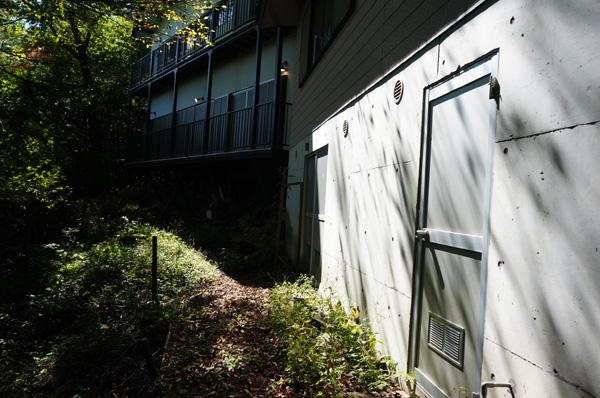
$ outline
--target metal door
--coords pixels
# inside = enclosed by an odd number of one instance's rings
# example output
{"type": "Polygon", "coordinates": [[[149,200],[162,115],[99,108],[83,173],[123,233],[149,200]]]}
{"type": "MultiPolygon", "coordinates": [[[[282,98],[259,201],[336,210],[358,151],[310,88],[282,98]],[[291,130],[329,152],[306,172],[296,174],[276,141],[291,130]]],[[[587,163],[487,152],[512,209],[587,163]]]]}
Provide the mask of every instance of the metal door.
{"type": "Polygon", "coordinates": [[[480,391],[488,230],[491,177],[492,149],[495,135],[496,103],[494,93],[497,56],[492,54],[426,89],[419,217],[416,234],[417,266],[416,305],[412,307],[417,316],[413,328],[412,356],[418,382],[425,393],[433,397],[469,397],[480,391]]]}
{"type": "Polygon", "coordinates": [[[320,279],[321,263],[321,238],[325,223],[325,201],[327,173],[327,146],[308,156],[305,161],[305,180],[304,184],[305,188],[304,209],[303,240],[302,257],[305,268],[309,273],[315,277],[315,281],[318,285],[320,279]]]}

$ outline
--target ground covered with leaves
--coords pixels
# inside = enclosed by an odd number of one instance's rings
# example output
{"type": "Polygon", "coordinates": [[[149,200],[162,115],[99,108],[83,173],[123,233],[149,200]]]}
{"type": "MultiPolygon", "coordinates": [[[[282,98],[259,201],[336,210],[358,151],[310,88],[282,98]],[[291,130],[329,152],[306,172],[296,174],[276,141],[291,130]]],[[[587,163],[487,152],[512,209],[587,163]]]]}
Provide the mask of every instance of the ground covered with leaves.
{"type": "Polygon", "coordinates": [[[321,298],[312,286],[309,278],[302,277],[296,282],[284,282],[271,289],[243,285],[227,275],[221,273],[212,279],[204,282],[196,289],[182,299],[182,313],[172,325],[171,333],[163,354],[159,383],[161,392],[166,396],[207,397],[401,397],[401,389],[392,382],[394,363],[388,358],[379,356],[375,350],[376,341],[374,335],[353,316],[346,314],[340,304],[327,298],[321,298]]]}
{"type": "Polygon", "coordinates": [[[267,326],[267,317],[266,304],[268,300],[268,290],[260,287],[244,286],[223,273],[215,278],[202,284],[191,294],[184,297],[185,312],[172,326],[172,333],[163,358],[160,382],[166,394],[175,396],[222,397],[279,397],[298,396],[297,392],[285,383],[284,374],[285,362],[277,349],[278,344],[276,338],[267,326]]]}
{"type": "Polygon", "coordinates": [[[320,297],[308,277],[301,277],[294,282],[283,282],[285,273],[271,266],[257,267],[251,264],[268,264],[255,258],[259,252],[252,245],[233,245],[217,251],[216,261],[189,242],[205,244],[210,233],[179,238],[176,228],[159,228],[123,217],[102,218],[96,211],[79,211],[81,215],[71,227],[63,228],[53,243],[43,244],[35,256],[28,257],[28,267],[11,266],[0,269],[0,276],[7,281],[7,287],[0,294],[0,397],[240,397],[398,397],[401,390],[391,382],[396,376],[393,362],[376,351],[377,340],[371,331],[361,323],[356,309],[347,312],[334,297],[320,297]],[[158,304],[151,295],[151,236],[158,238],[158,304]]]}

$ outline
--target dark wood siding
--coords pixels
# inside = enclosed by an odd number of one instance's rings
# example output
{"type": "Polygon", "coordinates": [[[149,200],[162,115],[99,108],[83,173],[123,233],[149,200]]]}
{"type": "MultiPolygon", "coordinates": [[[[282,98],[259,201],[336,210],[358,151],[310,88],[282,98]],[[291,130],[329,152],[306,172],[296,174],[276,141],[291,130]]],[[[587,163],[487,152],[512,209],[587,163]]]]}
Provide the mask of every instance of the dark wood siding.
{"type": "Polygon", "coordinates": [[[471,0],[403,0],[356,0],[354,11],[295,95],[291,128],[290,145],[295,144],[311,133],[313,129],[348,101],[400,62],[464,12],[477,1],[471,0]]]}

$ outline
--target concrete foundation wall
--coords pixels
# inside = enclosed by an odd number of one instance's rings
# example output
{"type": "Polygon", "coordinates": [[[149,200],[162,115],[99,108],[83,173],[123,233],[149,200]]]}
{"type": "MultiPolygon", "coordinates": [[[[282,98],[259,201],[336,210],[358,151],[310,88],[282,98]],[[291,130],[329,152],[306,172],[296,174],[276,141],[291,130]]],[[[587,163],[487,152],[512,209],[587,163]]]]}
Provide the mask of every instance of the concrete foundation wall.
{"type": "MultiPolygon", "coordinates": [[[[436,39],[408,63],[397,57],[397,68],[370,87],[360,76],[359,60],[349,60],[345,82],[364,82],[343,96],[347,99],[369,90],[338,112],[326,103],[322,112],[306,105],[294,109],[293,135],[297,138],[290,150],[288,183],[302,181],[305,155],[328,144],[328,168],[324,234],[321,239],[323,265],[320,290],[333,292],[349,305],[357,305],[384,342],[382,349],[405,366],[408,352],[413,256],[424,88],[474,59],[497,48],[502,99],[498,113],[493,168],[490,238],[487,283],[485,332],[482,380],[513,381],[518,397],[600,397],[600,346],[596,338],[600,325],[600,206],[600,68],[599,25],[600,3],[590,0],[576,2],[507,0],[487,3],[471,18],[458,21],[448,34],[436,39]],[[391,94],[397,78],[406,83],[403,101],[397,106],[391,94]],[[342,133],[342,122],[348,121],[349,130],[347,138],[342,133]]],[[[300,189],[288,188],[289,256],[298,255],[300,189]]],[[[337,67],[316,69],[303,88],[336,77],[337,67]]],[[[324,86],[321,92],[313,91],[316,107],[322,96],[333,95],[324,86]]],[[[344,36],[343,30],[328,51],[333,53],[344,36]]],[[[494,390],[489,397],[506,396],[506,390],[494,390]]]]}

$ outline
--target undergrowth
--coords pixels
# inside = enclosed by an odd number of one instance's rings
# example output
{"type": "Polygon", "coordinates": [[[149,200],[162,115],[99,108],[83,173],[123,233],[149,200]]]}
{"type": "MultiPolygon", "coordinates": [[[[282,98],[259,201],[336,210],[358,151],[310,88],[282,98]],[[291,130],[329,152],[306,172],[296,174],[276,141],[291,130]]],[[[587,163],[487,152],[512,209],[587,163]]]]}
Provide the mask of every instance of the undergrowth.
{"type": "Polygon", "coordinates": [[[307,396],[324,397],[338,397],[345,391],[381,391],[390,386],[395,375],[395,363],[387,356],[379,356],[376,349],[377,341],[371,329],[360,322],[358,310],[354,309],[348,314],[340,302],[330,297],[321,297],[313,287],[311,279],[303,276],[296,282],[285,282],[277,286],[271,291],[269,306],[269,323],[280,337],[287,360],[286,371],[290,382],[302,386],[307,396]]]}
{"type": "Polygon", "coordinates": [[[117,234],[111,238],[93,245],[49,245],[55,253],[55,269],[42,292],[29,297],[29,310],[25,313],[11,313],[9,308],[0,309],[0,330],[4,331],[0,339],[0,396],[102,396],[117,393],[123,394],[122,385],[148,384],[143,356],[139,349],[139,339],[147,339],[153,352],[157,352],[164,342],[170,320],[177,312],[178,296],[201,281],[215,275],[217,269],[199,253],[173,234],[125,219],[117,234]],[[151,247],[150,238],[153,234],[158,236],[158,287],[160,306],[153,302],[151,295],[151,247]]]}

